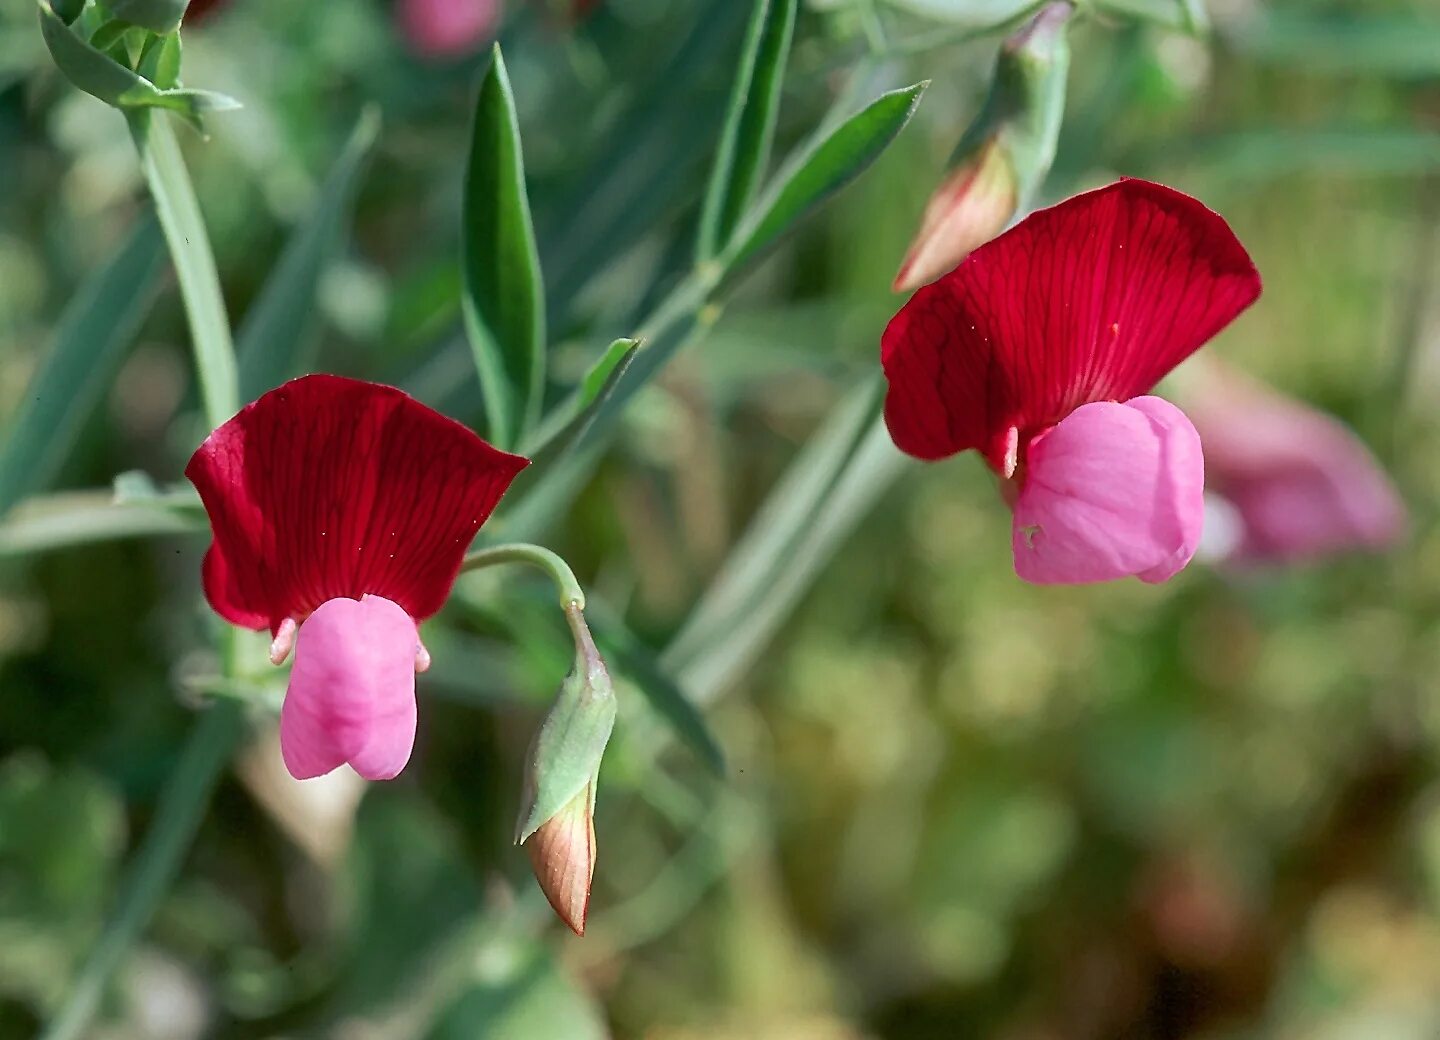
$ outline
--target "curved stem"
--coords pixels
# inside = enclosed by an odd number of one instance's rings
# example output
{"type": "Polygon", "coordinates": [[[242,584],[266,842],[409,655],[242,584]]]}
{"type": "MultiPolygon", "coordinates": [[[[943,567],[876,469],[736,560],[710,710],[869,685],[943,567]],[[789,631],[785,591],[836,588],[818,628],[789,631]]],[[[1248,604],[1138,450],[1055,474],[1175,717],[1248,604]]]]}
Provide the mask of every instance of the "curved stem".
{"type": "MultiPolygon", "coordinates": [[[[238,702],[216,703],[191,730],[174,772],[164,787],[151,824],[124,877],[114,909],[61,1008],[42,1035],[42,1040],[76,1040],[88,1034],[104,991],[135,940],[147,926],[180,867],[205,814],[212,791],[246,730],[244,708],[238,702]]],[[[234,349],[214,259],[196,197],[170,124],[160,112],[130,114],[130,127],[175,269],[189,324],[205,413],[211,427],[219,426],[239,409],[234,349]]],[[[227,627],[220,649],[223,675],[236,675],[237,633],[227,627]]]]}
{"type": "Polygon", "coordinates": [[[461,573],[499,564],[514,563],[526,563],[545,571],[551,578],[560,594],[560,604],[568,616],[572,607],[583,611],[585,604],[584,592],[568,565],[559,555],[544,547],[526,543],[512,543],[475,551],[466,556],[461,567],[461,573]]]}

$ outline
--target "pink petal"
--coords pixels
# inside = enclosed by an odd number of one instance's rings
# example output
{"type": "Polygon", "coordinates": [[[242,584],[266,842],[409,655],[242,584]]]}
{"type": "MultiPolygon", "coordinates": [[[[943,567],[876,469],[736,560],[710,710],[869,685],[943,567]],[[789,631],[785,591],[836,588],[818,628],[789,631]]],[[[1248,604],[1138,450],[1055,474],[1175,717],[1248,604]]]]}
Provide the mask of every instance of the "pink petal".
{"type": "Polygon", "coordinates": [[[1369,449],[1342,422],[1213,362],[1189,397],[1189,412],[1204,441],[1212,490],[1228,501],[1240,516],[1241,533],[1233,558],[1242,561],[1294,561],[1355,549],[1380,549],[1401,538],[1407,523],[1406,509],[1394,486],[1369,449]]]}
{"type": "Polygon", "coordinates": [[[492,447],[467,428],[426,407],[395,388],[329,375],[312,375],[291,381],[261,397],[213,432],[191,458],[185,473],[201,494],[215,537],[204,568],[205,593],[215,612],[236,624],[275,631],[286,618],[301,620],[322,603],[339,597],[384,596],[419,620],[436,613],[446,599],[471,540],[527,460],[492,447]]]}
{"type": "Polygon", "coordinates": [[[442,58],[469,53],[494,33],[500,16],[500,0],[397,0],[396,15],[400,29],[414,50],[424,57],[442,58]]]}
{"type": "Polygon", "coordinates": [[[1017,575],[1036,584],[1078,584],[1135,576],[1146,582],[1164,582],[1188,564],[1199,541],[1203,519],[1204,466],[1198,434],[1183,413],[1163,399],[1142,396],[1122,404],[1107,402],[1085,404],[1031,442],[1023,484],[1014,511],[1012,544],[1017,575]]]}
{"type": "Polygon", "coordinates": [[[936,459],[975,447],[999,470],[1007,431],[1018,428],[1022,445],[1084,403],[1127,400],[1141,394],[1237,316],[1260,295],[1260,279],[1246,251],[1220,216],[1181,192],[1140,180],[1123,180],[1034,213],[1007,232],[975,249],[950,273],[918,291],[887,326],[882,339],[882,363],[888,380],[885,419],[897,446],[917,458],[936,459]]]}
{"type": "Polygon", "coordinates": [[[415,665],[418,642],[416,624],[401,606],[378,596],[366,596],[361,599],[335,598],[319,606],[300,627],[289,685],[281,713],[280,738],[284,761],[291,774],[300,780],[322,775],[347,762],[362,776],[375,781],[396,777],[409,760],[416,732],[415,665]]]}

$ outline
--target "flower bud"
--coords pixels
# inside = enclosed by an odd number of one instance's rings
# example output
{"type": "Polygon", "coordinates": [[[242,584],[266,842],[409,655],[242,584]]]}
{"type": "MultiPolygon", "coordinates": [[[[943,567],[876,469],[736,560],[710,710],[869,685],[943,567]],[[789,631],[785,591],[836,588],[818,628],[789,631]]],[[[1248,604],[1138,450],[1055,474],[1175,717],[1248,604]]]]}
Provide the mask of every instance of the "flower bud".
{"type": "Polygon", "coordinates": [[[593,814],[596,786],[592,781],[557,813],[538,828],[525,843],[537,881],[556,913],[578,936],[584,933],[596,855],[595,831],[593,814]]]}
{"type": "Polygon", "coordinates": [[[1067,0],[1057,0],[1044,6],[1028,23],[1002,45],[988,97],[951,157],[948,174],[929,200],[920,226],[892,286],[898,292],[910,291],[947,273],[975,248],[999,234],[1021,208],[1026,207],[1052,166],[1063,111],[1069,54],[1065,31],[1074,6],[1067,0]]]}
{"type": "Polygon", "coordinates": [[[576,661],[536,736],[527,763],[522,810],[517,825],[516,842],[527,847],[538,882],[555,911],[574,932],[583,936],[596,855],[593,814],[599,765],[613,726],[616,710],[612,683],[577,603],[571,603],[565,610],[575,641],[576,661]]]}

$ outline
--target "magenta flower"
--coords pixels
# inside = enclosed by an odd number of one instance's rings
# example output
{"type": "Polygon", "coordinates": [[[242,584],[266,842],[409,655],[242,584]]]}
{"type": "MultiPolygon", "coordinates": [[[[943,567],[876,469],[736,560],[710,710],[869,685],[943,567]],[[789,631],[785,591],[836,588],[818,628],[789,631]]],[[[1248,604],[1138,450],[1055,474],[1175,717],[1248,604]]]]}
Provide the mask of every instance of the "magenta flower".
{"type": "Polygon", "coordinates": [[[1147,582],[1163,582],[1184,567],[1195,553],[1202,527],[1204,467],[1198,434],[1179,408],[1146,394],[1160,378],[1229,323],[1258,297],[1261,283],[1252,262],[1223,219],[1194,199],[1163,186],[1139,180],[1123,180],[1033,214],[1009,231],[972,251],[953,271],[919,290],[891,321],[882,336],[882,362],[889,385],[885,406],[886,423],[898,448],[928,461],[975,448],[1003,479],[1014,510],[1012,548],[1017,575],[1035,583],[1086,583],[1134,575],[1147,582]]]}
{"type": "Polygon", "coordinates": [[[501,18],[501,0],[397,0],[396,9],[397,24],[404,38],[418,55],[427,58],[443,59],[469,54],[494,35],[501,18]]]}
{"type": "Polygon", "coordinates": [[[1210,489],[1232,506],[1239,523],[1225,557],[1236,562],[1292,562],[1352,550],[1385,548],[1402,537],[1407,523],[1406,509],[1396,489],[1369,449],[1341,422],[1298,401],[1282,395],[1241,374],[1212,362],[1194,384],[1187,383],[1186,406],[1206,445],[1210,489]]]}
{"type": "Polygon", "coordinates": [[[298,780],[325,774],[346,762],[367,779],[393,779],[409,760],[416,731],[415,674],[430,664],[416,624],[437,612],[448,597],[470,542],[527,460],[492,447],[466,428],[389,387],[327,375],[309,375],[263,395],[209,435],[185,468],[209,515],[214,538],[202,568],[205,596],[218,615],[239,626],[272,631],[272,660],[279,665],[294,647],[295,660],[281,714],[281,748],[287,768],[298,780]]]}

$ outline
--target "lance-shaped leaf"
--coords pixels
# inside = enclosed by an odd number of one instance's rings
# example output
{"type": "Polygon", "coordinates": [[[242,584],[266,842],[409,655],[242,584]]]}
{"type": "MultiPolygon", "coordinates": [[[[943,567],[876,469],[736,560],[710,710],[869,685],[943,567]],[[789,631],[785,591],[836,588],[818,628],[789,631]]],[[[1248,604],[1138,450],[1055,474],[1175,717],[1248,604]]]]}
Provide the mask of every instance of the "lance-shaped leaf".
{"type": "Polygon", "coordinates": [[[188,6],[189,0],[107,0],[106,6],[115,18],[150,30],[158,34],[171,33],[178,28],[188,6]]]}
{"type": "Polygon", "coordinates": [[[723,750],[704,717],[673,678],[661,666],[652,650],[643,644],[618,616],[591,597],[587,607],[587,615],[593,623],[596,640],[608,658],[620,672],[631,680],[650,706],[712,771],[719,775],[725,773],[725,759],[723,750]]]}
{"type": "Polygon", "coordinates": [[[161,88],[80,38],[53,9],[47,0],[37,0],[42,35],[57,67],[75,86],[117,108],[132,109],[152,107],[170,109],[203,132],[203,113],[239,108],[239,103],[225,95],[209,91],[178,88],[161,88]]]}
{"type": "Polygon", "coordinates": [[[798,0],[755,0],[741,61],[734,85],[702,212],[696,258],[702,262],[712,259],[723,249],[758,188],[770,153],[798,0]]]}
{"type": "Polygon", "coordinates": [[[502,514],[501,524],[508,537],[526,537],[542,528],[546,518],[556,507],[557,496],[563,498],[568,484],[563,471],[577,463],[577,456],[583,455],[587,436],[610,402],[640,348],[636,340],[622,339],[613,342],[605,354],[587,374],[569,403],[556,410],[554,422],[547,420],[521,452],[533,460],[512,486],[511,497],[521,505],[502,514]]]}
{"type": "Polygon", "coordinates": [[[53,343],[25,390],[16,415],[0,445],[0,516],[27,494],[45,488],[67,458],[85,422],[109,384],[150,307],[159,279],[163,256],[162,239],[154,222],[147,219],[132,235],[120,252],[80,288],[60,319],[53,343]]]}
{"type": "Polygon", "coordinates": [[[202,532],[208,523],[202,509],[172,503],[163,497],[154,501],[116,503],[111,491],[66,493],[29,499],[0,522],[0,558],[48,551],[79,545],[114,540],[202,532]]]}
{"type": "Polygon", "coordinates": [[[773,186],[759,200],[720,259],[727,274],[772,245],[814,209],[856,177],[876,159],[912,117],[927,83],[923,82],[884,94],[829,132],[815,140],[776,175],[773,186]]]}
{"type": "Polygon", "coordinates": [[[162,89],[178,88],[182,54],[182,47],[179,31],[163,35],[150,35],[144,46],[137,70],[143,77],[162,89]]]}
{"type": "Polygon", "coordinates": [[[490,439],[503,448],[513,447],[538,416],[544,377],[544,317],[543,286],[526,190],[523,160],[512,90],[498,44],[478,94],[464,192],[462,239],[466,326],[481,382],[490,439]]]}
{"type": "Polygon", "coordinates": [[[342,153],[321,185],[312,214],[293,234],[279,260],[268,277],[258,299],[248,311],[237,338],[238,365],[242,400],[250,400],[309,368],[315,329],[315,300],[321,277],[344,240],[345,223],[365,162],[375,142],[379,124],[378,115],[372,111],[361,117],[342,153]]]}
{"type": "Polygon", "coordinates": [[[591,366],[568,400],[547,414],[544,421],[522,445],[522,453],[531,458],[533,466],[559,456],[583,438],[597,411],[601,407],[628,366],[640,344],[634,339],[622,338],[612,342],[601,357],[591,366]]]}

